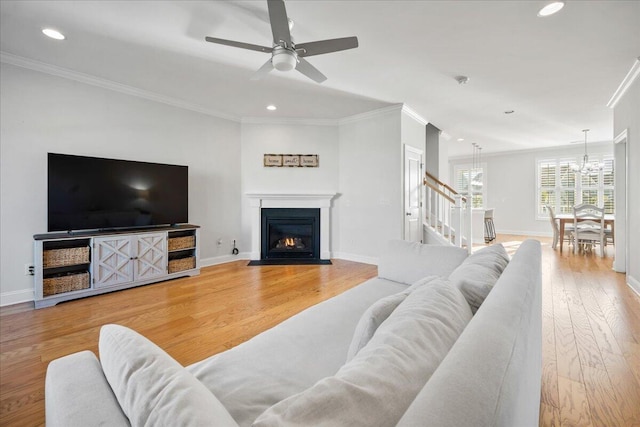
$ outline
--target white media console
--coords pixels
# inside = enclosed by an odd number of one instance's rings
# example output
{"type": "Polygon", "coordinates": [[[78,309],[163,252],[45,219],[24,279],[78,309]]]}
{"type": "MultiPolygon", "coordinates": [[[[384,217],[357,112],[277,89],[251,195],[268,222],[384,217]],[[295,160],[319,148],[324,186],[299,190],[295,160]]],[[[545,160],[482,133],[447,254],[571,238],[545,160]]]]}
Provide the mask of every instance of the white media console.
{"type": "Polygon", "coordinates": [[[66,233],[62,232],[34,235],[35,308],[52,306],[60,302],[143,285],[179,277],[197,275],[200,271],[199,241],[200,233],[199,226],[186,224],[176,226],[122,231],[66,233]]]}

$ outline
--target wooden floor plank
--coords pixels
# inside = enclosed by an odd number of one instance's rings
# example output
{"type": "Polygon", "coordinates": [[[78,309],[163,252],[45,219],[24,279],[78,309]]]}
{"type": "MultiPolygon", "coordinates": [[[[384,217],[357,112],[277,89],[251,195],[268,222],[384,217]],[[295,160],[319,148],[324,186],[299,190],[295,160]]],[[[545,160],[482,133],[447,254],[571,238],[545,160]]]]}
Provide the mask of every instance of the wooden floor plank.
{"type": "Polygon", "coordinates": [[[585,383],[585,387],[594,425],[598,426],[619,427],[627,427],[633,425],[626,423],[622,414],[617,396],[609,379],[606,370],[597,369],[590,366],[583,366],[583,372],[585,383]]]}
{"type": "Polygon", "coordinates": [[[558,378],[560,401],[559,413],[560,417],[560,425],[568,427],[584,427],[597,426],[597,424],[592,424],[592,419],[585,388],[581,382],[560,376],[558,378]]]}

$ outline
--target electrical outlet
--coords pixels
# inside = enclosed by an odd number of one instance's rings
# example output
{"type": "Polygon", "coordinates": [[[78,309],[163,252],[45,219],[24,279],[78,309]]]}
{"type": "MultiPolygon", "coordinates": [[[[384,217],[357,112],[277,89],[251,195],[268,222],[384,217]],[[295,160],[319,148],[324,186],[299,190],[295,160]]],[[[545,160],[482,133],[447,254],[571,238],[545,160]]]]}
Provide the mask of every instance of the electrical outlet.
{"type": "Polygon", "coordinates": [[[35,273],[35,268],[33,264],[27,263],[28,264],[24,264],[24,275],[31,276],[33,276],[35,273]]]}

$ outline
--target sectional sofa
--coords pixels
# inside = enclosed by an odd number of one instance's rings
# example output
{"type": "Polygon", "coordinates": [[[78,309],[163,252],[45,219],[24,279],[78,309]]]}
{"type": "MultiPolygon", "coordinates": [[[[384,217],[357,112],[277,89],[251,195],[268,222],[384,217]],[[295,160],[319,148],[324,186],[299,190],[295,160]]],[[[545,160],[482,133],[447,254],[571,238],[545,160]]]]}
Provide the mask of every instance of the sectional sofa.
{"type": "Polygon", "coordinates": [[[486,247],[469,256],[462,248],[392,241],[379,259],[379,276],[306,310],[238,346],[184,368],[148,339],[121,325],[104,325],[100,333],[99,358],[87,350],[54,360],[48,367],[45,392],[47,426],[66,426],[300,426],[538,426],[541,372],[541,245],[536,240],[526,240],[510,260],[501,244],[486,247]]]}

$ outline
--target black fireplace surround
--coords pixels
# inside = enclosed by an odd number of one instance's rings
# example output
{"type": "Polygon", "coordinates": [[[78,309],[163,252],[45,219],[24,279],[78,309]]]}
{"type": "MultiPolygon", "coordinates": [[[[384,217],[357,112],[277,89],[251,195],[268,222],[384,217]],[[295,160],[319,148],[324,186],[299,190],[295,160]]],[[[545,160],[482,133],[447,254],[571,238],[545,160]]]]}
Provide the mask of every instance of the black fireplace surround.
{"type": "Polygon", "coordinates": [[[320,259],[320,209],[316,208],[261,208],[261,258],[259,262],[252,261],[249,265],[282,264],[329,264],[331,263],[320,259]]]}

